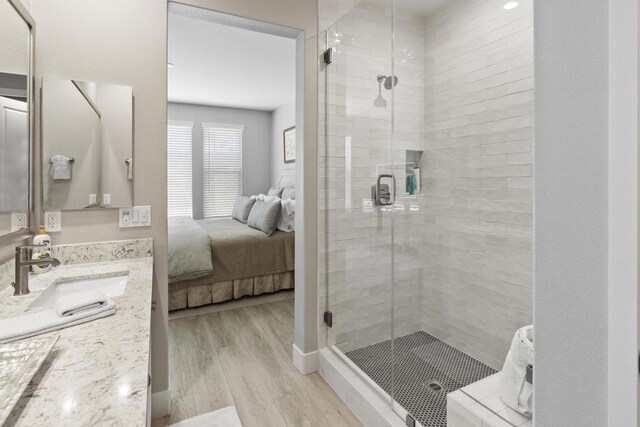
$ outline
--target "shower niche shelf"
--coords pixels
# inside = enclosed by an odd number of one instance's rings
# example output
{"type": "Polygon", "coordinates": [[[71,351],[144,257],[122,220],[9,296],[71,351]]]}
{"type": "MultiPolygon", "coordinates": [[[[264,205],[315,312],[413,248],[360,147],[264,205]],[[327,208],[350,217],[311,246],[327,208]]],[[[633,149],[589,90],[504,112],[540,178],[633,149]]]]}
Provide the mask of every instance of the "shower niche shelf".
{"type": "Polygon", "coordinates": [[[422,192],[422,171],[420,166],[420,162],[424,152],[421,150],[405,150],[405,162],[406,166],[405,175],[405,183],[404,196],[414,196],[422,192]]]}

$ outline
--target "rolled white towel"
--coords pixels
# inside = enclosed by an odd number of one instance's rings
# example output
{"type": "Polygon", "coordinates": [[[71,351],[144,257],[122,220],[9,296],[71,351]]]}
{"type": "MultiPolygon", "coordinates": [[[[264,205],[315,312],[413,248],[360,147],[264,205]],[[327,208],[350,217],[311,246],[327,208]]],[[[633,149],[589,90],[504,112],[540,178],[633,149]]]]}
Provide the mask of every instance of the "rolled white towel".
{"type": "Polygon", "coordinates": [[[68,296],[62,299],[69,300],[60,303],[54,308],[36,312],[29,312],[23,315],[4,319],[0,319],[0,343],[10,342],[77,325],[113,315],[116,311],[116,305],[114,301],[104,295],[98,296],[94,293],[89,293],[79,298],[68,296]],[[62,317],[58,312],[63,313],[62,317]]]}
{"type": "Polygon", "coordinates": [[[527,365],[533,364],[533,327],[530,325],[519,329],[516,333],[513,339],[502,370],[502,375],[500,387],[500,391],[502,401],[511,408],[524,415],[531,416],[533,412],[533,385],[526,381],[526,377],[527,365]]]}
{"type": "Polygon", "coordinates": [[[109,300],[107,296],[100,292],[95,290],[88,290],[75,293],[58,299],[55,308],[56,312],[59,317],[65,317],[77,315],[84,312],[97,309],[107,304],[109,300]]]}

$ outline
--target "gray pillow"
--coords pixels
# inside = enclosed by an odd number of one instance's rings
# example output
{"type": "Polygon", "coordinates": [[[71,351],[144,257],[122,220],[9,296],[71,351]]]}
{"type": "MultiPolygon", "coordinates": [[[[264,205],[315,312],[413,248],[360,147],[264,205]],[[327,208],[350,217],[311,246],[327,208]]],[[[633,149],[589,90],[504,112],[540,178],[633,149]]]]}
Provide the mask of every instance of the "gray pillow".
{"type": "Polygon", "coordinates": [[[272,187],[268,190],[267,196],[276,196],[280,198],[282,193],[283,189],[276,189],[272,187]]]}
{"type": "Polygon", "coordinates": [[[285,187],[282,192],[281,199],[284,200],[291,199],[295,199],[295,188],[289,187],[285,187]]]}
{"type": "Polygon", "coordinates": [[[275,198],[272,200],[265,201],[257,200],[253,206],[249,215],[247,223],[248,226],[262,231],[268,235],[273,234],[276,230],[278,220],[281,207],[280,198],[275,198]]]}
{"type": "Polygon", "coordinates": [[[245,196],[239,196],[234,205],[232,212],[232,218],[246,224],[251,210],[255,202],[255,200],[245,196]]]}

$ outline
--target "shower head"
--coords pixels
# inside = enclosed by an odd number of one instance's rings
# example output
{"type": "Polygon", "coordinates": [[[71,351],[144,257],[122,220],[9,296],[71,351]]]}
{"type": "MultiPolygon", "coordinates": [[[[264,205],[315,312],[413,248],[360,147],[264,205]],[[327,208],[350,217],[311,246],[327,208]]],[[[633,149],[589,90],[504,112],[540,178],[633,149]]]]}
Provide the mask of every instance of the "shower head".
{"type": "Polygon", "coordinates": [[[386,90],[390,90],[395,87],[398,83],[399,80],[397,76],[390,76],[378,75],[377,80],[379,83],[383,83],[386,90]]]}
{"type": "Polygon", "coordinates": [[[387,105],[387,101],[382,96],[381,91],[381,87],[384,80],[384,78],[379,78],[382,76],[378,76],[379,90],[377,98],[373,101],[373,106],[377,108],[385,108],[386,110],[387,105]]]}

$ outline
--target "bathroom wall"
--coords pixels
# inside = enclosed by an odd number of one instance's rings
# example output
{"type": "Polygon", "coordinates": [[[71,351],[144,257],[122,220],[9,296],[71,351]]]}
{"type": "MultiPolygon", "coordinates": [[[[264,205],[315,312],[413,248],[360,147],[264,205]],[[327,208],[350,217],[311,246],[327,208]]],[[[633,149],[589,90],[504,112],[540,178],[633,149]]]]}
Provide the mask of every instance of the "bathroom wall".
{"type": "MultiPolygon", "coordinates": [[[[154,394],[168,390],[168,358],[166,332],[168,322],[166,248],[167,240],[166,209],[166,38],[167,4],[156,0],[93,2],[78,0],[30,0],[30,12],[37,22],[36,65],[36,91],[40,90],[41,77],[73,78],[84,81],[96,81],[132,86],[135,99],[134,113],[135,157],[134,190],[136,205],[152,205],[152,226],[148,228],[119,230],[118,225],[118,213],[116,209],[64,212],[62,216],[62,232],[52,234],[54,244],[148,237],[154,237],[154,297],[157,301],[157,308],[152,315],[152,380],[154,394]]],[[[39,113],[37,108],[35,123],[39,123],[39,113]]]]}
{"type": "Polygon", "coordinates": [[[176,103],[170,103],[168,107],[168,120],[187,121],[194,123],[192,138],[193,142],[193,172],[194,214],[196,218],[202,218],[203,204],[202,198],[203,190],[203,173],[202,169],[203,143],[203,132],[202,123],[240,124],[244,125],[242,158],[243,162],[243,195],[252,195],[267,192],[271,178],[271,164],[270,160],[271,152],[271,112],[243,109],[199,105],[176,103]]]}
{"type": "MultiPolygon", "coordinates": [[[[30,11],[38,25],[37,61],[36,65],[39,76],[72,77],[83,80],[112,82],[132,86],[135,98],[134,123],[136,166],[134,176],[135,204],[151,204],[153,225],[148,229],[119,229],[117,210],[65,213],[62,220],[63,232],[53,236],[55,243],[154,237],[154,292],[158,305],[152,316],[152,363],[153,391],[160,399],[169,397],[167,341],[168,314],[167,309],[166,226],[166,45],[167,3],[154,0],[97,2],[77,0],[29,0],[30,11]]],[[[304,30],[306,38],[297,44],[306,49],[297,84],[304,112],[297,117],[297,122],[304,122],[300,152],[308,163],[298,162],[299,192],[304,199],[306,212],[304,232],[296,233],[296,258],[304,260],[296,272],[296,282],[300,285],[296,294],[296,346],[305,353],[315,350],[317,341],[315,318],[316,304],[316,180],[317,96],[316,72],[317,0],[281,0],[184,0],[182,3],[304,30]]]]}
{"type": "MultiPolygon", "coordinates": [[[[422,17],[396,9],[393,23],[395,35],[393,49],[391,36],[392,18],[391,2],[363,1],[342,16],[328,31],[329,45],[334,48],[334,63],[320,69],[320,133],[319,143],[320,191],[320,314],[328,307],[333,313],[333,328],[320,327],[320,343],[337,344],[344,351],[389,339],[391,335],[391,315],[393,307],[396,336],[422,329],[422,264],[420,260],[421,218],[416,199],[398,198],[398,205],[404,206],[392,214],[389,209],[367,205],[378,174],[392,172],[399,176],[398,188],[404,188],[405,149],[422,149],[424,114],[424,23],[422,17]],[[394,70],[400,81],[394,93],[379,87],[378,75],[391,75],[393,54],[394,70]],[[392,145],[392,106],[396,106],[392,145]],[[379,96],[385,99],[374,106],[374,102],[379,96]],[[392,240],[391,227],[396,231],[392,240]]],[[[324,35],[319,48],[324,49],[324,35]]]]}
{"type": "Polygon", "coordinates": [[[424,329],[497,370],[501,367],[515,330],[532,322],[533,142],[533,0],[521,0],[517,8],[505,11],[503,0],[471,0],[463,2],[453,2],[428,16],[425,29],[425,120],[424,153],[421,163],[423,179],[424,217],[424,329]]]}
{"type": "MultiPolygon", "coordinates": [[[[608,357],[608,322],[616,317],[608,310],[609,297],[638,287],[636,281],[619,280],[620,269],[611,275],[608,252],[610,245],[620,243],[613,238],[617,230],[608,226],[608,203],[636,181],[638,176],[630,172],[626,163],[622,168],[631,178],[611,193],[608,189],[610,178],[616,176],[608,167],[609,156],[619,156],[620,142],[624,146],[624,139],[616,138],[627,117],[623,113],[613,121],[608,115],[619,107],[628,106],[630,114],[638,104],[629,97],[630,106],[614,96],[627,79],[637,82],[637,74],[625,67],[622,78],[613,83],[610,79],[619,78],[621,74],[610,74],[609,62],[630,47],[637,55],[637,47],[626,43],[637,43],[637,1],[569,1],[536,2],[535,17],[536,83],[536,130],[535,171],[536,175],[535,360],[535,424],[541,426],[637,426],[637,397],[633,396],[637,387],[637,350],[634,345],[612,358],[608,357]],[[626,365],[631,391],[617,369],[626,365]],[[616,15],[608,17],[610,8],[617,9],[616,15]],[[620,24],[620,12],[627,16],[620,24]],[[626,397],[616,397],[616,392],[622,392],[626,397]],[[619,357],[626,361],[618,365],[619,357]],[[618,37],[609,40],[612,33],[618,37]]],[[[634,342],[635,331],[629,330],[616,346],[634,342]]],[[[629,122],[631,129],[637,128],[637,115],[629,122]]],[[[637,317],[628,315],[629,323],[637,324],[637,317]]],[[[626,133],[637,147],[637,141],[631,132],[626,133]]],[[[629,236],[637,248],[637,235],[629,236]]],[[[637,308],[637,298],[628,302],[637,308]]],[[[625,228],[625,234],[631,234],[633,229],[625,228]]],[[[625,250],[625,246],[617,246],[616,250],[625,250]]]]}
{"type": "Polygon", "coordinates": [[[291,176],[295,176],[295,163],[284,164],[283,131],[295,125],[296,123],[295,113],[296,107],[295,100],[293,100],[279,107],[271,113],[271,145],[270,149],[271,163],[271,186],[276,189],[283,175],[291,176]]]}

